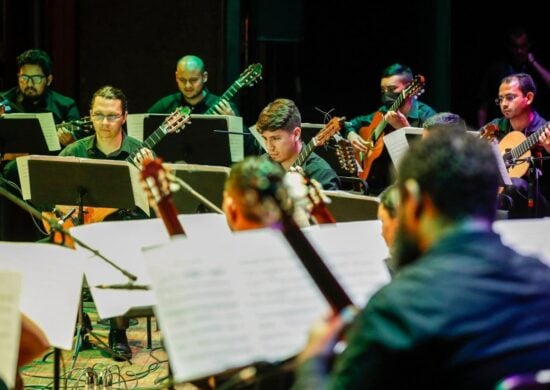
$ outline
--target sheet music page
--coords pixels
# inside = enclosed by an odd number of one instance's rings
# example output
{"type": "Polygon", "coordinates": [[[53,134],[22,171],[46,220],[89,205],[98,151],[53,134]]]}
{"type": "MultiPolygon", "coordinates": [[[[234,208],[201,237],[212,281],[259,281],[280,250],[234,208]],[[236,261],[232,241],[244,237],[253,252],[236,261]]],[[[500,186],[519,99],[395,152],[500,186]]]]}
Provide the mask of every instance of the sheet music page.
{"type": "Polygon", "coordinates": [[[129,114],[126,121],[127,127],[127,134],[143,142],[144,130],[144,119],[150,114],[144,113],[142,114],[129,114]]]}
{"type": "Polygon", "coordinates": [[[147,265],[158,301],[157,314],[162,325],[166,344],[175,378],[179,381],[186,381],[263,360],[272,361],[290,357],[300,351],[306,341],[309,329],[314,321],[327,312],[328,305],[282,236],[277,232],[269,230],[257,230],[216,238],[216,245],[212,245],[211,237],[173,241],[166,245],[144,249],[147,265]]]}
{"type": "Polygon", "coordinates": [[[57,135],[57,131],[55,123],[53,117],[52,113],[12,113],[10,114],[6,114],[6,118],[19,119],[38,119],[45,141],[48,147],[49,151],[59,151],[61,148],[57,135]]]}
{"type": "Polygon", "coordinates": [[[243,125],[243,121],[242,117],[236,116],[226,116],[228,122],[229,140],[229,144],[232,162],[236,162],[240,161],[244,159],[244,146],[243,125]],[[239,134],[233,134],[235,133],[241,133],[239,134]]]}
{"type": "Polygon", "coordinates": [[[374,293],[390,281],[390,275],[384,260],[389,257],[389,250],[381,234],[382,228],[380,220],[363,221],[340,223],[333,225],[320,225],[320,229],[306,231],[307,238],[312,242],[335,276],[356,306],[363,307],[374,293]]]}
{"type": "Polygon", "coordinates": [[[23,276],[20,310],[36,323],[43,330],[52,346],[71,351],[80,298],[84,266],[84,260],[78,252],[59,245],[35,243],[16,243],[0,242],[0,268],[20,272],[23,276]]]}
{"type": "Polygon", "coordinates": [[[548,232],[550,228],[550,218],[543,219],[506,220],[500,220],[493,223],[494,230],[501,235],[503,243],[513,248],[520,253],[538,257],[550,267],[550,240],[548,240],[548,232]]]}
{"type": "Polygon", "coordinates": [[[393,163],[395,167],[398,167],[401,160],[409,148],[409,145],[407,140],[405,131],[403,129],[399,129],[384,135],[384,144],[386,147],[393,163]]]}
{"type": "Polygon", "coordinates": [[[29,172],[28,163],[30,156],[23,156],[16,159],[17,167],[19,175],[21,188],[22,192],[22,198],[25,200],[31,199],[31,195],[30,178],[29,172]]]}
{"type": "Polygon", "coordinates": [[[19,309],[19,304],[21,289],[22,278],[21,273],[4,270],[0,270],[0,377],[10,389],[15,387],[15,378],[17,370],[17,365],[21,327],[21,317],[19,309]]]}

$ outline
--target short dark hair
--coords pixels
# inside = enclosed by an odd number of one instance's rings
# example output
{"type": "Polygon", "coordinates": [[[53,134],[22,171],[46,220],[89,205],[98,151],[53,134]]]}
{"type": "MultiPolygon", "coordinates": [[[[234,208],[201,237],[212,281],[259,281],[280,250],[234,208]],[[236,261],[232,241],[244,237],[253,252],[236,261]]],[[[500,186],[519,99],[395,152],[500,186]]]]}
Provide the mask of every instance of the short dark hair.
{"type": "Polygon", "coordinates": [[[291,133],[296,127],[301,127],[301,114],[293,100],[281,98],[275,100],[267,105],[262,111],[259,116],[256,126],[257,129],[260,133],[264,131],[284,130],[291,133]]]}
{"type": "Polygon", "coordinates": [[[258,156],[248,156],[243,160],[232,165],[229,175],[225,182],[225,191],[231,194],[239,206],[244,216],[248,219],[255,222],[262,222],[262,217],[258,214],[257,209],[251,207],[250,193],[253,193],[260,198],[262,193],[276,192],[270,186],[278,186],[282,189],[282,181],[286,171],[278,164],[266,158],[258,156]]]}
{"type": "Polygon", "coordinates": [[[412,71],[410,67],[399,63],[394,63],[384,69],[382,73],[381,78],[385,78],[393,76],[398,75],[402,76],[405,81],[410,82],[413,80],[413,75],[412,71]]]}
{"type": "Polygon", "coordinates": [[[516,80],[518,81],[521,91],[525,96],[529,91],[536,95],[537,90],[534,82],[532,78],[529,74],[525,73],[517,73],[505,77],[502,79],[500,84],[504,84],[504,83],[508,84],[516,80]]]}
{"type": "Polygon", "coordinates": [[[52,74],[53,70],[53,66],[52,61],[49,55],[45,51],[38,49],[30,49],[17,56],[16,61],[18,70],[20,70],[23,65],[31,64],[40,66],[45,75],[48,76],[52,74]]]}
{"type": "Polygon", "coordinates": [[[423,128],[430,132],[436,129],[445,129],[453,131],[466,131],[467,127],[465,122],[459,115],[449,112],[442,112],[433,115],[426,119],[423,124],[423,128]]]}
{"type": "Polygon", "coordinates": [[[498,182],[498,171],[496,157],[490,145],[486,142],[465,132],[457,134],[442,130],[436,130],[421,142],[413,144],[401,162],[398,172],[398,183],[401,196],[405,196],[404,188],[407,180],[412,179],[417,182],[421,193],[428,195],[440,213],[450,219],[458,221],[466,217],[481,217],[491,220],[495,219],[498,182]]]}
{"type": "Polygon", "coordinates": [[[124,114],[127,110],[127,101],[126,97],[123,92],[119,89],[109,85],[100,88],[94,93],[90,102],[90,109],[92,108],[96,98],[101,97],[105,99],[116,100],[120,100],[123,112],[124,114]]]}

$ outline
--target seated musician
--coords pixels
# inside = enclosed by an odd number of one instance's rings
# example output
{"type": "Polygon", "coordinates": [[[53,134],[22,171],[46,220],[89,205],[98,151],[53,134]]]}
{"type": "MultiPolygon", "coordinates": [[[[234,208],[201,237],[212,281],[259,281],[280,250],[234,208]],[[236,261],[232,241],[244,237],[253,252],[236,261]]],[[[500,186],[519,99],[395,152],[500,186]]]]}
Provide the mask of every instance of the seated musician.
{"type": "MultiPolygon", "coordinates": [[[[139,150],[138,159],[153,158],[152,152],[142,147],[141,141],[125,134],[122,127],[126,120],[128,114],[126,97],[122,91],[111,86],[104,86],[96,91],[91,99],[90,112],[95,132],[94,134],[72,143],[61,152],[59,156],[72,156],[96,159],[121,160],[126,160],[139,150]]],[[[124,358],[129,359],[132,355],[126,334],[126,330],[128,326],[128,320],[122,317],[118,317],[111,320],[111,329],[109,335],[109,344],[112,350],[124,358]]],[[[145,218],[146,216],[140,209],[134,210],[122,210],[113,218],[120,219],[126,219],[145,218]]]]}
{"type": "MultiPolygon", "coordinates": [[[[380,81],[382,105],[377,111],[367,115],[359,116],[346,123],[342,133],[357,151],[365,154],[369,159],[369,142],[361,134],[377,126],[380,121],[378,112],[382,114],[384,119],[387,123],[384,134],[396,129],[409,126],[422,127],[423,122],[429,117],[436,113],[430,106],[417,100],[413,95],[404,99],[398,110],[394,111],[389,111],[399,96],[413,81],[413,74],[411,69],[405,65],[394,63],[383,70],[380,81]]],[[[366,178],[368,185],[369,194],[377,195],[385,188],[391,184],[392,178],[390,157],[384,146],[380,155],[374,160],[366,178]]]]}
{"type": "MultiPolygon", "coordinates": [[[[538,113],[534,107],[536,92],[536,87],[531,76],[525,73],[518,73],[503,78],[499,87],[498,97],[495,101],[499,106],[503,116],[495,119],[490,122],[498,127],[496,137],[500,142],[501,149],[513,149],[519,145],[524,137],[516,141],[516,134],[512,131],[518,132],[527,137],[543,128],[546,122],[538,113]]],[[[550,215],[550,208],[547,200],[550,193],[550,178],[550,174],[542,175],[541,180],[532,180],[540,184],[539,191],[535,190],[536,195],[534,210],[530,210],[528,201],[529,181],[528,171],[529,163],[524,161],[517,167],[524,167],[526,173],[521,177],[515,177],[513,169],[510,174],[513,185],[506,188],[504,194],[509,197],[510,202],[509,209],[509,218],[541,217],[550,215]]],[[[541,139],[535,139],[530,153],[535,157],[549,156],[550,148],[546,135],[541,134],[541,139]]],[[[546,166],[550,166],[550,161],[535,162],[538,171],[544,172],[546,166]]]]}

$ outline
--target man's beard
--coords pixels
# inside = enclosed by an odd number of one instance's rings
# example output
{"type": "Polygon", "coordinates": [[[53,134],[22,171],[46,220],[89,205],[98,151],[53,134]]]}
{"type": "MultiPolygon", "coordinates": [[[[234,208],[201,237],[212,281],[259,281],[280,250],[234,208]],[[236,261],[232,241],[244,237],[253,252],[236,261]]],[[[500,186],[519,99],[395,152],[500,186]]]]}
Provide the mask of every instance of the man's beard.
{"type": "Polygon", "coordinates": [[[405,224],[400,222],[397,231],[393,247],[393,251],[394,262],[396,265],[397,269],[401,269],[406,266],[416,261],[420,257],[422,253],[418,243],[418,239],[408,232],[404,226],[405,224]]]}
{"type": "Polygon", "coordinates": [[[28,101],[34,102],[39,100],[43,96],[36,94],[39,92],[34,88],[30,87],[26,87],[22,92],[22,94],[23,100],[28,101]],[[29,94],[29,92],[34,92],[33,94],[29,94]]]}

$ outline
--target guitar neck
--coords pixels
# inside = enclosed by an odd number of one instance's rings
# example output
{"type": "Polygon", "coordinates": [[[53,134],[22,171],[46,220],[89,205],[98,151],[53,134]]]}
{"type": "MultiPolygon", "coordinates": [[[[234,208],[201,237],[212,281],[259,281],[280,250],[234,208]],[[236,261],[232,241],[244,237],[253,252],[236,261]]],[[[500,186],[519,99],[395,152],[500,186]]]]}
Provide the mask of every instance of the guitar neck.
{"type": "MultiPolygon", "coordinates": [[[[164,125],[160,125],[143,143],[143,146],[151,150],[164,138],[167,133],[167,131],[164,125]]],[[[139,149],[130,154],[126,159],[127,162],[133,163],[136,156],[139,151],[139,149]]]]}
{"type": "Polygon", "coordinates": [[[293,249],[329,304],[335,312],[340,312],[345,308],[353,304],[351,299],[336,279],[302,231],[296,224],[291,216],[285,216],[283,222],[283,235],[293,249]]]}
{"type": "Polygon", "coordinates": [[[171,197],[165,197],[157,204],[160,216],[166,228],[168,233],[171,237],[178,235],[187,235],[177,217],[178,213],[174,203],[171,197]]]}
{"type": "Polygon", "coordinates": [[[298,156],[298,157],[292,165],[293,167],[297,167],[302,166],[305,161],[310,155],[317,146],[317,142],[315,137],[313,137],[302,149],[298,156]]]}
{"type": "Polygon", "coordinates": [[[521,143],[510,151],[514,159],[518,159],[533,147],[538,141],[539,136],[543,133],[545,129],[550,123],[550,121],[548,121],[533,133],[529,136],[521,143]]]}
{"type": "MultiPolygon", "coordinates": [[[[218,100],[216,104],[221,100],[223,100],[230,101],[234,96],[242,87],[240,80],[237,80],[230,86],[218,100]]],[[[209,108],[204,114],[210,115],[215,113],[215,104],[209,108]]]]}
{"type": "MultiPolygon", "coordinates": [[[[388,123],[385,119],[382,119],[380,123],[378,125],[373,132],[373,141],[379,140],[378,139],[386,127],[388,123]]],[[[396,100],[391,106],[388,110],[389,111],[396,111],[400,108],[403,103],[406,96],[405,91],[401,92],[403,93],[400,93],[396,100]]]]}

